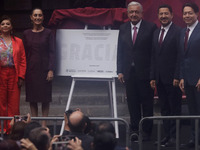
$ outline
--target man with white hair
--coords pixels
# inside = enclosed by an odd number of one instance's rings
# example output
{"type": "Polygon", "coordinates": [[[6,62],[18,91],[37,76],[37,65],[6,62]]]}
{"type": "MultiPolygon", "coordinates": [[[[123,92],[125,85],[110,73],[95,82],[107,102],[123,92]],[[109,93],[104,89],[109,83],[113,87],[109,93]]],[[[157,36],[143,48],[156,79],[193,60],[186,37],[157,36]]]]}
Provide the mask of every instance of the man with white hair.
{"type": "MultiPolygon", "coordinates": [[[[130,115],[130,126],[132,130],[131,134],[137,136],[131,137],[133,141],[137,140],[138,131],[139,127],[139,121],[141,120],[141,116],[145,117],[149,116],[153,116],[153,91],[149,85],[150,79],[150,65],[152,45],[153,33],[157,27],[155,24],[146,21],[142,19],[143,15],[143,8],[141,4],[137,2],[133,1],[128,4],[127,10],[128,16],[130,21],[125,23],[120,26],[118,41],[117,60],[117,68],[118,78],[120,82],[124,84],[126,88],[128,107],[130,115]]],[[[145,140],[149,140],[151,134],[152,128],[152,121],[145,121],[143,125],[144,136],[143,139],[145,140]]]]}

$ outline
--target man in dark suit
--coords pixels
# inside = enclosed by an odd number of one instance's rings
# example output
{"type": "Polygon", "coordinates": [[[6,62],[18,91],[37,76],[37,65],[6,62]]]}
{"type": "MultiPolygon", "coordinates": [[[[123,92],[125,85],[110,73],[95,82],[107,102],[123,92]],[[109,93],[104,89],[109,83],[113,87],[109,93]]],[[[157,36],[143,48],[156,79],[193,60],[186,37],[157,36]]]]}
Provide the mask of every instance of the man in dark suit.
{"type": "MultiPolygon", "coordinates": [[[[152,57],[151,64],[151,72],[150,76],[151,80],[150,84],[154,90],[157,85],[157,90],[160,102],[161,110],[161,116],[173,116],[181,114],[181,97],[182,97],[180,88],[178,87],[179,83],[179,71],[178,54],[179,40],[180,32],[180,28],[175,25],[172,21],[173,17],[173,14],[171,6],[165,4],[158,7],[158,18],[162,26],[154,32],[153,43],[152,57]]],[[[163,120],[164,129],[165,133],[165,137],[161,141],[161,145],[166,146],[175,146],[176,129],[175,120],[163,120]]]]}
{"type": "MultiPolygon", "coordinates": [[[[186,23],[187,27],[183,29],[181,33],[180,46],[181,60],[180,83],[179,85],[182,91],[185,91],[187,99],[189,111],[190,115],[200,115],[200,24],[198,20],[199,13],[199,9],[197,5],[194,3],[187,3],[182,6],[183,17],[183,21],[186,23]]],[[[194,123],[192,120],[192,134],[191,139],[188,144],[184,146],[190,147],[194,147],[195,145],[195,136],[194,127],[194,123]]]]}
{"type": "MultiPolygon", "coordinates": [[[[121,83],[125,84],[127,96],[128,107],[130,115],[130,121],[131,125],[130,126],[135,136],[138,134],[139,122],[142,116],[145,117],[149,116],[153,116],[153,91],[150,86],[149,81],[150,83],[150,66],[152,43],[153,33],[156,29],[156,25],[152,23],[142,20],[143,13],[143,9],[140,3],[136,2],[129,2],[127,9],[128,16],[131,21],[127,22],[120,26],[118,41],[117,62],[117,68],[118,78],[121,83]]],[[[146,121],[143,125],[143,130],[145,134],[145,139],[149,139],[152,129],[152,121],[146,121]]],[[[136,140],[135,138],[131,140],[136,140]]]]}

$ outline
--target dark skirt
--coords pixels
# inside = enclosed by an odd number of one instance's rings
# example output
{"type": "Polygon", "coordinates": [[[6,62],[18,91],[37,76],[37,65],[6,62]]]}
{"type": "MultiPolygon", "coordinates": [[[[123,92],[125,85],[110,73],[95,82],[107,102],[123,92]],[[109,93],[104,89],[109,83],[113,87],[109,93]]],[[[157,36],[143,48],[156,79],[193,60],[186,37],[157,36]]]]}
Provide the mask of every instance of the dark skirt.
{"type": "Polygon", "coordinates": [[[46,73],[32,72],[28,72],[27,70],[25,86],[26,86],[26,101],[29,102],[51,102],[52,100],[52,81],[48,81],[46,80],[47,76],[47,71],[46,73]]]}

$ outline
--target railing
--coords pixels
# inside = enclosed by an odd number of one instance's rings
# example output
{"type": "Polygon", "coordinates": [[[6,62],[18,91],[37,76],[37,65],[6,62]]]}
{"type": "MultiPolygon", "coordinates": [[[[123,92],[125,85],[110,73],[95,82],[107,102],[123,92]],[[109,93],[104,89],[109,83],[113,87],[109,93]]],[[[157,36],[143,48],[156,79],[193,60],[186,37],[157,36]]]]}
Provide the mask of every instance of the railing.
{"type": "MultiPolygon", "coordinates": [[[[121,118],[115,118],[99,117],[90,117],[88,118],[92,121],[119,121],[125,124],[126,135],[126,139],[125,141],[126,147],[129,147],[130,146],[129,135],[129,125],[126,120],[125,120],[121,118]]],[[[31,120],[46,120],[53,121],[53,134],[55,135],[56,133],[57,121],[63,121],[64,119],[64,117],[31,117],[31,120]]],[[[14,117],[0,117],[1,125],[2,129],[1,127],[1,136],[3,139],[4,134],[3,133],[4,120],[10,120],[14,117]]]]}
{"type": "Polygon", "coordinates": [[[143,135],[142,126],[144,121],[147,120],[156,120],[158,121],[157,126],[157,139],[158,141],[157,150],[160,150],[161,148],[161,144],[160,146],[161,140],[161,125],[163,120],[171,119],[176,120],[176,150],[179,150],[180,148],[180,120],[184,119],[185,121],[185,119],[194,120],[195,122],[195,150],[198,150],[198,144],[199,138],[199,134],[196,133],[199,133],[199,122],[200,116],[156,116],[154,117],[145,117],[142,119],[141,120],[139,124],[139,150],[141,150],[143,149],[142,145],[143,147],[142,139],[143,141],[142,133],[143,135]]]}

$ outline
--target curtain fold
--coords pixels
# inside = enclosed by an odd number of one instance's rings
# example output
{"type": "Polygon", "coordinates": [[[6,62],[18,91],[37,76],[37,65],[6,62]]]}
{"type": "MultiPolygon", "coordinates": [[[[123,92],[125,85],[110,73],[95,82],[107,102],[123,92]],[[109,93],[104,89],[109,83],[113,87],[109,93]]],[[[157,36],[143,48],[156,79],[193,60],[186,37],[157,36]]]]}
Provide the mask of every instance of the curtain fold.
{"type": "MultiPolygon", "coordinates": [[[[86,8],[68,9],[60,9],[54,10],[54,11],[48,24],[50,28],[57,29],[82,29],[86,26],[84,25],[89,25],[98,27],[109,26],[112,28],[118,29],[121,24],[127,21],[128,21],[127,13],[127,9],[125,8],[102,8],[84,7],[86,8]]],[[[159,26],[159,23],[157,17],[157,10],[160,4],[168,4],[172,7],[174,16],[173,21],[176,24],[180,26],[185,26],[184,22],[182,20],[182,7],[184,3],[189,2],[195,2],[200,8],[200,0],[138,0],[142,5],[144,10],[143,17],[144,19],[155,23],[159,26]]],[[[128,3],[133,0],[127,0],[126,3],[128,3]]]]}

